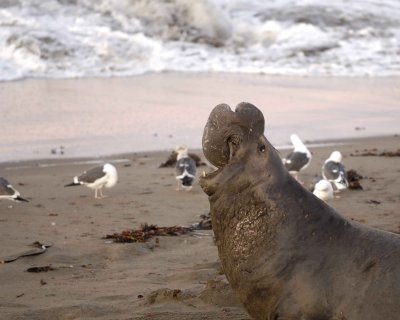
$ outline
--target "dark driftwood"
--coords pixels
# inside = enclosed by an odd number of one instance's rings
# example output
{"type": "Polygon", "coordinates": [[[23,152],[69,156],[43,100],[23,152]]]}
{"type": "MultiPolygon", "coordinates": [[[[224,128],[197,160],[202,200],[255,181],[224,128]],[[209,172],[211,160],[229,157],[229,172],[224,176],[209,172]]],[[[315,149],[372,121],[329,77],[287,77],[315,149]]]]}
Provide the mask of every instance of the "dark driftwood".
{"type": "Polygon", "coordinates": [[[9,263],[14,261],[22,257],[32,256],[41,254],[45,252],[46,252],[47,248],[51,247],[53,245],[51,244],[43,244],[37,241],[31,244],[34,248],[20,253],[5,257],[6,258],[0,259],[0,264],[3,263],[9,263]]]}

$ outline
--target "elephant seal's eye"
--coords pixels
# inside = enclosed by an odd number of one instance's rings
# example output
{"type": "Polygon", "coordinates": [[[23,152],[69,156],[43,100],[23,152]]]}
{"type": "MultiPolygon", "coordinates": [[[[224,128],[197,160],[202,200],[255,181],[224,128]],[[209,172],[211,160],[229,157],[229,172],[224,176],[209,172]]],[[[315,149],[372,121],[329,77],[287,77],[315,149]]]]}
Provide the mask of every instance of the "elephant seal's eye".
{"type": "Polygon", "coordinates": [[[266,146],[262,144],[258,146],[259,151],[262,153],[264,153],[266,149],[266,146]]]}

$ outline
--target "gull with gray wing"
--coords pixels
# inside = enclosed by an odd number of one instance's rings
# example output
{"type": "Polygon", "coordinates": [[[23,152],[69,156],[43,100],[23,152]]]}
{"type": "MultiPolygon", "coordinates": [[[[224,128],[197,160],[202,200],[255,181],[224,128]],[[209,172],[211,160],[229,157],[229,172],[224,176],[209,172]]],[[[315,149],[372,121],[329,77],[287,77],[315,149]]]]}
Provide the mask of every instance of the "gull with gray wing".
{"type": "Polygon", "coordinates": [[[292,174],[298,181],[298,176],[300,171],[308,167],[310,163],[312,158],[311,153],[296,134],[292,134],[290,137],[292,143],[295,149],[287,155],[283,160],[284,165],[291,175],[292,174]]]}
{"type": "Polygon", "coordinates": [[[176,178],[178,182],[177,190],[180,190],[181,187],[187,191],[191,190],[194,181],[196,176],[196,164],[194,160],[188,155],[188,148],[184,146],[180,146],[176,148],[177,155],[176,172],[176,178]]]}
{"type": "Polygon", "coordinates": [[[344,166],[341,162],[342,162],[342,154],[338,151],[333,151],[330,156],[325,162],[322,168],[322,175],[324,179],[329,181],[339,190],[343,190],[348,188],[349,184],[347,178],[346,170],[344,166]]]}
{"type": "Polygon", "coordinates": [[[118,180],[117,169],[111,164],[107,163],[105,164],[91,169],[86,171],[80,175],[73,178],[73,182],[69,184],[65,185],[65,187],[84,185],[90,188],[95,190],[95,198],[97,199],[106,197],[102,192],[102,187],[110,188],[116,185],[118,180]]]}
{"type": "Polygon", "coordinates": [[[4,178],[0,176],[0,200],[3,199],[7,199],[12,201],[21,202],[19,201],[29,202],[29,201],[21,197],[20,193],[4,178]]]}

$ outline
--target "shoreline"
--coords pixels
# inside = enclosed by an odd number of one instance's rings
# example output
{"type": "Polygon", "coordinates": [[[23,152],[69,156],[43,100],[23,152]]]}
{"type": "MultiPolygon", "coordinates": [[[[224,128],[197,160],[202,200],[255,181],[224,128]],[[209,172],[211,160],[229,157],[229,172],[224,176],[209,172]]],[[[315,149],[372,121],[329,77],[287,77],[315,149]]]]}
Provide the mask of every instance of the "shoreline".
{"type": "MultiPolygon", "coordinates": [[[[56,155],[47,157],[6,161],[0,163],[0,168],[6,169],[30,168],[40,166],[44,167],[49,166],[59,166],[73,164],[77,165],[88,164],[100,164],[109,161],[111,162],[122,163],[128,162],[130,158],[138,156],[156,156],[168,154],[172,152],[174,148],[169,149],[141,151],[110,154],[106,155],[91,156],[81,157],[83,156],[70,157],[67,155],[56,155]]],[[[303,141],[308,148],[317,148],[338,147],[349,144],[360,143],[374,143],[376,140],[380,142],[385,139],[398,138],[399,134],[390,134],[388,135],[378,135],[361,137],[357,138],[351,137],[340,139],[328,139],[311,141],[307,140],[303,141]]],[[[293,148],[292,144],[284,144],[286,145],[274,146],[277,150],[284,152],[293,148]]],[[[200,148],[189,149],[192,152],[200,154],[203,156],[200,148]]],[[[206,162],[208,161],[204,158],[206,162]]]]}
{"type": "Polygon", "coordinates": [[[258,76],[274,78],[281,78],[304,79],[308,78],[325,79],[347,79],[360,80],[362,81],[368,79],[396,79],[400,78],[400,74],[386,75],[342,75],[344,76],[336,75],[307,75],[287,74],[255,72],[238,72],[216,71],[171,71],[168,70],[164,71],[149,71],[142,73],[127,75],[114,75],[82,76],[64,77],[66,78],[58,77],[29,77],[6,80],[0,80],[0,84],[5,83],[32,81],[55,80],[53,81],[76,80],[117,79],[128,79],[134,77],[139,77],[151,75],[167,75],[172,74],[189,75],[189,76],[194,74],[207,76],[211,75],[224,75],[228,76],[233,75],[254,76],[258,76]]]}

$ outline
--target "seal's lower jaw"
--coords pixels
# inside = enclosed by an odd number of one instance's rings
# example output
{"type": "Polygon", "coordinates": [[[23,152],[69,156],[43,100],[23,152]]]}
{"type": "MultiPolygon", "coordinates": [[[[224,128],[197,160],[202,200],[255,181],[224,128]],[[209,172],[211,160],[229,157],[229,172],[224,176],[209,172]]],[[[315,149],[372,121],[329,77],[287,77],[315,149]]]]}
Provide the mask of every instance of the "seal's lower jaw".
{"type": "Polygon", "coordinates": [[[218,182],[216,181],[221,170],[222,169],[217,169],[217,170],[207,173],[203,172],[203,173],[199,180],[200,184],[200,185],[203,190],[208,196],[212,196],[216,191],[218,184],[218,182]]]}

